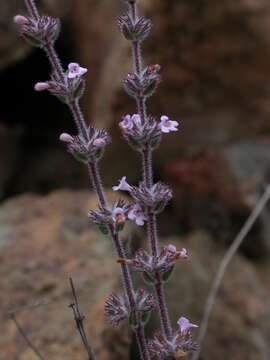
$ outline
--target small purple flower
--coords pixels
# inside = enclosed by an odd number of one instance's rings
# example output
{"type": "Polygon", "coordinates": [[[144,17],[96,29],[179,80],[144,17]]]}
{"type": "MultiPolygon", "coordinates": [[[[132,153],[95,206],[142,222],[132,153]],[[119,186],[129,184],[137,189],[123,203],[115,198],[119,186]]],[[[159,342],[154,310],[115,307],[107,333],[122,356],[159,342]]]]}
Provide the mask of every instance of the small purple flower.
{"type": "Polygon", "coordinates": [[[180,317],[177,323],[178,324],[181,335],[184,336],[188,333],[191,328],[196,328],[199,326],[190,322],[187,318],[183,317],[180,317]]]}
{"type": "Polygon", "coordinates": [[[185,259],[189,258],[188,257],[186,248],[182,248],[182,250],[180,252],[180,258],[185,259]]]}
{"type": "Polygon", "coordinates": [[[133,120],[132,122],[131,117],[128,113],[128,115],[125,115],[123,119],[119,124],[119,125],[123,130],[128,129],[129,129],[129,130],[133,128],[133,120]]]}
{"type": "Polygon", "coordinates": [[[171,244],[170,245],[169,244],[167,248],[170,253],[175,254],[177,250],[175,246],[171,244]]]}
{"type": "Polygon", "coordinates": [[[140,205],[139,204],[135,204],[129,212],[128,214],[128,218],[132,221],[133,221],[139,226],[143,226],[145,221],[147,220],[146,216],[144,214],[140,205]]]}
{"type": "Polygon", "coordinates": [[[83,76],[88,70],[86,68],[80,67],[81,66],[77,63],[70,63],[68,66],[68,78],[70,79],[74,79],[74,78],[83,76]]]}
{"type": "Polygon", "coordinates": [[[114,186],[112,187],[113,191],[119,191],[119,190],[123,191],[127,191],[129,192],[131,190],[131,186],[127,183],[126,178],[126,176],[125,176],[119,181],[119,185],[118,186],[114,186]]]}
{"type": "Polygon", "coordinates": [[[113,209],[112,213],[112,217],[114,221],[114,222],[125,221],[125,213],[124,209],[120,207],[117,207],[113,209]]]}
{"type": "Polygon", "coordinates": [[[168,116],[164,115],[162,117],[161,115],[161,120],[160,125],[161,131],[164,133],[168,133],[172,131],[177,131],[178,129],[177,130],[178,125],[179,125],[177,121],[170,120],[168,116]]]}

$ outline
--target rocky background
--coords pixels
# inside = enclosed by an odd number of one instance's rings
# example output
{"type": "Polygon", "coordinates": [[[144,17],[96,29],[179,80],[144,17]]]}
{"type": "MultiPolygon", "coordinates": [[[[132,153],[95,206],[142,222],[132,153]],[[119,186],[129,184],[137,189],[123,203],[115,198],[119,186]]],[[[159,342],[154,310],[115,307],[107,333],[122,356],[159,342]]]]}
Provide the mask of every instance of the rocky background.
{"type": "MultiPolygon", "coordinates": [[[[161,241],[187,246],[191,254],[190,261],[180,267],[167,288],[173,320],[181,312],[199,324],[207,294],[221,257],[247,217],[270,178],[270,90],[268,78],[270,73],[270,3],[266,0],[226,0],[219,2],[212,0],[141,0],[141,11],[154,21],[153,33],[144,45],[145,61],[162,65],[163,80],[157,93],[149,103],[150,112],[157,115],[168,114],[181,121],[180,132],[167,137],[155,155],[154,166],[156,177],[172,183],[175,198],[160,220],[161,241]]],[[[49,67],[43,53],[29,48],[18,36],[12,20],[13,15],[24,11],[23,0],[1,0],[0,5],[0,92],[1,96],[0,119],[0,304],[0,360],[30,360],[35,358],[18,335],[13,323],[8,319],[8,310],[37,303],[43,306],[19,310],[17,316],[47,359],[83,359],[84,355],[69,308],[70,294],[67,277],[73,275],[87,321],[87,329],[99,359],[136,359],[136,350],[126,328],[113,331],[103,320],[103,305],[107,294],[120,286],[119,270],[113,257],[110,245],[87,221],[86,211],[95,206],[94,195],[89,191],[86,171],[67,154],[58,140],[59,133],[74,130],[68,110],[51,96],[33,92],[35,82],[48,79],[49,67]]],[[[121,139],[117,123],[123,114],[135,112],[135,105],[122,90],[121,79],[131,68],[130,49],[117,30],[115,18],[124,8],[119,0],[39,0],[38,4],[45,12],[62,17],[63,23],[62,32],[57,46],[64,65],[75,59],[88,68],[87,91],[82,105],[89,121],[109,128],[114,140],[102,161],[102,171],[107,188],[125,173],[132,183],[140,179],[139,158],[121,139]]],[[[226,273],[210,323],[201,359],[265,360],[270,358],[269,212],[266,208],[226,273]]],[[[143,243],[143,235],[136,229],[130,229],[133,247],[143,243]]]]}

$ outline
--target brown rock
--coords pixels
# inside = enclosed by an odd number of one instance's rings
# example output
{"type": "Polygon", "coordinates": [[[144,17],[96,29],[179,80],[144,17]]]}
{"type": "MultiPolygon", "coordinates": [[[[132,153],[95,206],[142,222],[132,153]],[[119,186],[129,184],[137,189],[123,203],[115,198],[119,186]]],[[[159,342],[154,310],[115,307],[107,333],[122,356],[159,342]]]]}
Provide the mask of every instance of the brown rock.
{"type": "Polygon", "coordinates": [[[6,358],[30,359],[32,355],[18,334],[13,324],[8,318],[8,310],[16,308],[23,308],[16,313],[18,319],[40,351],[45,357],[70,360],[84,357],[84,350],[77,332],[72,313],[68,306],[71,300],[68,277],[72,276],[78,293],[81,308],[86,317],[85,326],[97,357],[101,359],[127,359],[129,339],[126,327],[116,330],[112,329],[105,321],[103,313],[104,302],[108,295],[120,286],[120,274],[110,239],[103,236],[87,219],[87,211],[96,206],[95,196],[87,192],[76,192],[60,191],[45,197],[26,195],[11,200],[2,205],[0,211],[0,266],[1,290],[0,297],[1,307],[0,318],[1,325],[0,342],[1,354],[6,358]]]}

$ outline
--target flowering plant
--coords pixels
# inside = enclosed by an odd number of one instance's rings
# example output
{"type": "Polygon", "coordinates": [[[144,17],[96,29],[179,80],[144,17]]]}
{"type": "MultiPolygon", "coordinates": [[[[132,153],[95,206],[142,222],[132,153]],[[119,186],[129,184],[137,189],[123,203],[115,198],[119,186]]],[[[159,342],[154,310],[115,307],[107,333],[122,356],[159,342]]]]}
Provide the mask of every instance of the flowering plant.
{"type": "Polygon", "coordinates": [[[184,317],[180,317],[177,323],[179,327],[174,331],[168,312],[164,292],[164,284],[170,277],[177,260],[187,258],[187,249],[177,250],[174,244],[160,248],[158,244],[157,227],[157,216],[172,198],[172,192],[169,186],[160,182],[154,183],[152,171],[152,154],[162,140],[163,135],[178,130],[178,122],[170,119],[167,115],[163,115],[158,119],[146,113],[146,100],[153,95],[161,79],[159,64],[143,67],[141,55],[141,44],[149,35],[152,25],[151,21],[138,15],[138,0],[124,0],[128,8],[128,12],[118,18],[118,26],[125,38],[131,42],[134,66],[133,72],[129,73],[123,81],[125,91],[137,101],[137,113],[130,115],[124,115],[119,124],[123,136],[131,147],[140,153],[142,160],[143,177],[138,186],[129,185],[124,175],[118,185],[113,186],[114,191],[127,191],[132,200],[129,204],[121,200],[110,205],[106,198],[101,179],[98,163],[111,139],[106,129],[98,129],[92,125],[88,126],[81,111],[79,101],[84,92],[87,69],[74,62],[70,63],[67,70],[63,70],[54,46],[60,30],[60,21],[47,16],[40,16],[34,0],[24,0],[30,16],[16,15],[14,21],[19,25],[21,36],[31,44],[41,48],[46,52],[52,68],[50,80],[39,82],[34,86],[36,91],[46,90],[70,107],[78,132],[75,136],[63,132],[59,139],[67,145],[67,150],[78,160],[88,166],[90,180],[98,198],[99,208],[88,212],[89,219],[95,223],[103,233],[110,236],[114,244],[123,277],[123,294],[111,294],[105,304],[105,314],[110,323],[115,326],[127,318],[136,336],[142,360],[179,358],[198,348],[197,343],[192,340],[191,329],[197,326],[184,317]],[[135,222],[138,226],[148,226],[149,250],[139,249],[131,259],[127,258],[120,235],[125,223],[130,220],[135,222]],[[155,307],[159,310],[161,327],[152,340],[146,340],[144,329],[152,311],[155,307]],[[132,278],[132,270],[142,273],[144,280],[153,287],[156,296],[141,288],[136,291],[132,278]]]}

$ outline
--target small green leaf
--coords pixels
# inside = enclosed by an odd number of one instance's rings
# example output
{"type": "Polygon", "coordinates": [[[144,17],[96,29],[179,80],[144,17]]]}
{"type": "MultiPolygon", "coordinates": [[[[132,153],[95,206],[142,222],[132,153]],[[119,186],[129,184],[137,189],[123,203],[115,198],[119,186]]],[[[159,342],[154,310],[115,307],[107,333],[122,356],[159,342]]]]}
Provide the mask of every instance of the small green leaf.
{"type": "Polygon", "coordinates": [[[105,225],[100,225],[99,228],[102,233],[106,235],[109,233],[108,227],[105,225]]]}
{"type": "Polygon", "coordinates": [[[174,269],[174,265],[170,267],[167,271],[162,274],[162,281],[165,282],[168,280],[172,273],[174,269]]]}

